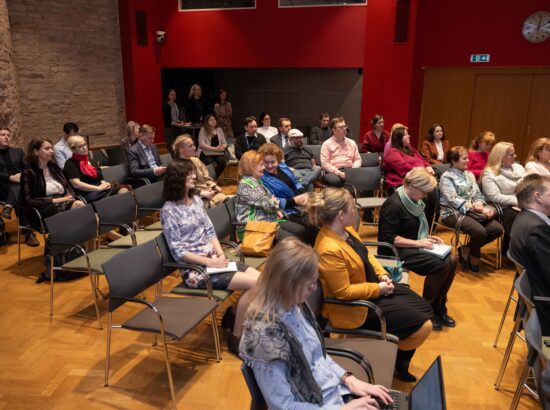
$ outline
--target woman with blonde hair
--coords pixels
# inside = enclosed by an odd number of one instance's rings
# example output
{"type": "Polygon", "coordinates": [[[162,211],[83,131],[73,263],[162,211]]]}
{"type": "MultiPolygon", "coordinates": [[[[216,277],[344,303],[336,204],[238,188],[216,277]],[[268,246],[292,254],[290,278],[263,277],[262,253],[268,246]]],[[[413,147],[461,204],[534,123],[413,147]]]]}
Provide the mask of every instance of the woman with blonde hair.
{"type": "Polygon", "coordinates": [[[496,141],[495,134],[490,131],[484,131],[478,135],[478,136],[472,143],[469,151],[468,152],[468,161],[467,170],[473,173],[476,179],[479,179],[486,166],[489,154],[496,141]]]}
{"type": "Polygon", "coordinates": [[[185,108],[186,120],[194,124],[199,124],[203,122],[204,117],[206,113],[206,101],[204,100],[201,87],[197,84],[193,84],[190,88],[188,99],[185,108]]]}
{"type": "Polygon", "coordinates": [[[236,219],[239,224],[238,233],[241,238],[244,234],[244,226],[248,220],[252,220],[272,222],[276,222],[280,225],[277,234],[277,239],[281,240],[289,236],[296,236],[302,241],[307,243],[310,239],[310,235],[304,226],[286,219],[280,207],[281,201],[271,194],[267,189],[260,181],[264,171],[264,166],[261,155],[257,151],[251,150],[244,153],[241,158],[239,164],[239,172],[242,177],[239,183],[236,196],[236,219]]]}
{"type": "Polygon", "coordinates": [[[350,409],[355,408],[378,409],[377,398],[385,404],[392,402],[387,388],[362,382],[339,366],[324,352],[322,336],[318,331],[315,318],[305,302],[310,294],[316,290],[318,278],[318,258],[313,249],[294,238],[287,238],[275,247],[266,262],[257,284],[252,294],[252,300],[246,314],[245,328],[240,346],[240,355],[253,370],[255,378],[270,409],[311,408],[350,409]],[[349,401],[352,394],[360,398],[349,401]]]}
{"type": "Polygon", "coordinates": [[[134,121],[129,121],[126,126],[126,136],[121,138],[120,143],[123,148],[128,148],[135,144],[138,140],[139,134],[140,124],[134,121]]]}
{"type": "Polygon", "coordinates": [[[537,174],[545,176],[550,176],[550,139],[546,138],[539,138],[535,140],[531,147],[526,161],[525,168],[526,174],[537,174]]]}
{"type": "MultiPolygon", "coordinates": [[[[378,240],[394,245],[397,249],[404,268],[426,277],[424,283],[423,296],[431,305],[435,315],[432,319],[433,330],[441,331],[443,327],[456,327],[454,319],[447,314],[447,295],[454,278],[458,260],[450,252],[443,259],[422,250],[432,248],[443,243],[442,239],[433,235],[429,235],[430,223],[427,219],[425,213],[426,205],[423,200],[437,187],[437,182],[434,176],[423,168],[417,167],[408,172],[405,177],[403,186],[399,187],[384,203],[380,210],[380,217],[378,235],[378,240]]],[[[386,248],[380,247],[377,251],[381,254],[389,254],[386,248]]]]}
{"type": "Polygon", "coordinates": [[[172,146],[172,150],[175,154],[175,158],[187,159],[191,161],[195,167],[196,171],[196,177],[195,190],[203,201],[205,206],[207,208],[219,205],[227,199],[227,197],[216,183],[210,176],[205,164],[196,157],[196,149],[192,137],[188,134],[184,134],[177,137],[172,146]]]}
{"type": "MultiPolygon", "coordinates": [[[[399,347],[395,369],[395,375],[402,381],[415,382],[417,378],[408,372],[409,365],[416,348],[422,344],[432,329],[432,310],[429,304],[406,286],[398,283],[394,284],[387,272],[363,244],[359,235],[352,226],[356,218],[355,204],[348,190],[340,188],[328,188],[319,193],[311,194],[308,212],[314,222],[321,227],[315,243],[315,249],[319,256],[319,268],[324,297],[332,297],[344,300],[367,299],[376,304],[384,313],[387,331],[399,337],[399,347]]],[[[380,330],[380,324],[375,312],[363,307],[325,304],[321,313],[336,327],[348,329],[363,327],[375,330],[380,330]]]]}
{"type": "Polygon", "coordinates": [[[492,149],[489,155],[487,166],[484,171],[481,178],[482,184],[482,191],[487,201],[501,206],[503,211],[501,222],[504,228],[504,236],[502,246],[502,255],[505,257],[509,246],[510,234],[512,225],[518,212],[514,207],[517,207],[518,203],[515,192],[516,187],[525,175],[525,170],[521,165],[515,162],[516,156],[513,144],[506,142],[498,142],[492,149]]]}

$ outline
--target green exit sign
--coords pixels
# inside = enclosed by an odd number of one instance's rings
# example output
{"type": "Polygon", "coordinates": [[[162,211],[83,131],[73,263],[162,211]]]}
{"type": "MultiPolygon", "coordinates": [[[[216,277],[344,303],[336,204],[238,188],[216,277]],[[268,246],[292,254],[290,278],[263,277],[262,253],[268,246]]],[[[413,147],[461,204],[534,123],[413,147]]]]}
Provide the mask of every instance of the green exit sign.
{"type": "Polygon", "coordinates": [[[473,63],[486,63],[490,61],[490,54],[471,54],[470,57],[470,62],[473,63]]]}

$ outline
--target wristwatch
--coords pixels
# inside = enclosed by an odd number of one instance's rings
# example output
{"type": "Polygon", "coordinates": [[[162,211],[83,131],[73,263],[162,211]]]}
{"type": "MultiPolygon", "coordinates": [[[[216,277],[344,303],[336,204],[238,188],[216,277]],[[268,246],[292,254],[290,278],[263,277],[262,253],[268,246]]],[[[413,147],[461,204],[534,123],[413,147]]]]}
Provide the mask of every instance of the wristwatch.
{"type": "Polygon", "coordinates": [[[352,374],[354,373],[347,371],[341,376],[340,381],[341,384],[345,384],[345,381],[347,377],[352,376],[354,375],[352,374]]]}

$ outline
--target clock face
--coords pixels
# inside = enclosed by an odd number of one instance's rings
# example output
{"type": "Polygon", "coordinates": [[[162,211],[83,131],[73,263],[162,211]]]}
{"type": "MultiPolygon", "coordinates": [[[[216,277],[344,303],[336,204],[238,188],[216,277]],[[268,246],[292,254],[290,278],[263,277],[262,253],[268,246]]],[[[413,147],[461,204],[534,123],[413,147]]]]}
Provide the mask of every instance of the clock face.
{"type": "Polygon", "coordinates": [[[522,28],[522,32],[524,39],[532,43],[539,43],[544,41],[550,38],[550,13],[543,11],[539,11],[532,14],[526,18],[523,24],[522,28]]]}

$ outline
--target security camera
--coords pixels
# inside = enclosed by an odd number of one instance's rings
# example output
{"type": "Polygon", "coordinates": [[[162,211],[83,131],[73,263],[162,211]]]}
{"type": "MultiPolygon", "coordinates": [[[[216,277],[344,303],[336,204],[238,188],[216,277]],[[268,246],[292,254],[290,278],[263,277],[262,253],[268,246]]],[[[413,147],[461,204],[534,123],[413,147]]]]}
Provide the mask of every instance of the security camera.
{"type": "Polygon", "coordinates": [[[165,40],[165,38],[166,32],[161,30],[157,30],[159,31],[156,31],[156,41],[160,43],[164,42],[165,40]]]}

